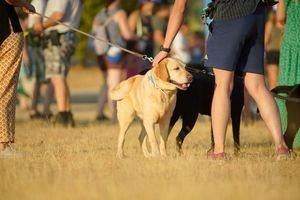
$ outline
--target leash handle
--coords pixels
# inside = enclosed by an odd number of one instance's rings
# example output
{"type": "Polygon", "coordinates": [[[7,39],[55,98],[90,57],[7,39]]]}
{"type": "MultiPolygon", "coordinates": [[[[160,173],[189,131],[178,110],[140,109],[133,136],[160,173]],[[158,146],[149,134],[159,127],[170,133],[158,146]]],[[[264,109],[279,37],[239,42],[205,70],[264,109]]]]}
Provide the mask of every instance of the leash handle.
{"type": "MultiPolygon", "coordinates": [[[[107,44],[111,46],[117,47],[123,51],[133,55],[141,58],[150,62],[151,63],[153,62],[153,58],[146,55],[141,54],[137,52],[132,51],[121,46],[113,43],[109,41],[99,37],[97,37],[85,32],[78,29],[70,26],[65,23],[64,23],[60,21],[55,21],[55,23],[62,25],[74,31],[82,34],[93,39],[98,40],[107,44]]],[[[51,18],[40,13],[36,12],[32,14],[35,14],[43,18],[50,19],[52,19],[51,18]]]]}

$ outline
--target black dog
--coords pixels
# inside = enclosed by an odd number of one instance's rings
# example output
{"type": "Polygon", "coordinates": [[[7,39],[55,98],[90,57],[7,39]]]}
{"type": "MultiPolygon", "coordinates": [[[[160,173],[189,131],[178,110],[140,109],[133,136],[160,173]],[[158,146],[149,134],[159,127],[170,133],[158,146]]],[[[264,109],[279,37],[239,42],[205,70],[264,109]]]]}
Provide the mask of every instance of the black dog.
{"type": "MultiPolygon", "coordinates": [[[[211,108],[212,100],[214,92],[215,84],[215,79],[213,75],[205,68],[200,65],[199,66],[187,67],[187,70],[191,72],[193,76],[193,81],[187,91],[178,90],[177,95],[177,99],[176,106],[171,119],[169,133],[173,127],[180,117],[182,120],[182,126],[181,130],[176,138],[177,151],[182,152],[182,146],[184,139],[192,130],[195,124],[199,114],[211,116],[211,108]]],[[[240,133],[240,124],[241,114],[244,103],[244,89],[243,78],[239,76],[235,76],[234,81],[234,86],[231,97],[231,114],[233,134],[234,144],[236,153],[240,148],[240,141],[239,137],[240,133]]],[[[139,74],[143,75],[150,69],[147,69],[139,73],[139,74]]],[[[214,145],[213,134],[211,138],[212,140],[212,148],[214,145]]]]}
{"type": "Polygon", "coordinates": [[[287,128],[284,135],[284,138],[289,149],[293,149],[293,144],[296,134],[298,131],[300,127],[300,84],[298,84],[294,86],[279,86],[273,89],[272,92],[276,94],[283,93],[287,94],[288,96],[289,97],[285,97],[284,96],[287,113],[287,128]]]}
{"type": "MultiPolygon", "coordinates": [[[[193,81],[187,91],[178,90],[177,95],[177,99],[176,106],[171,119],[170,126],[170,130],[171,130],[179,118],[182,118],[182,127],[179,133],[176,138],[176,143],[178,151],[181,152],[184,139],[192,130],[194,126],[199,114],[211,116],[211,108],[215,85],[215,78],[212,74],[201,72],[193,73],[193,81]]],[[[241,115],[242,109],[244,105],[244,89],[243,78],[235,75],[234,82],[234,86],[231,97],[231,111],[232,127],[235,150],[237,152],[240,148],[240,141],[239,137],[240,133],[240,125],[241,115]]],[[[214,145],[213,134],[212,136],[212,148],[214,145]]]]}

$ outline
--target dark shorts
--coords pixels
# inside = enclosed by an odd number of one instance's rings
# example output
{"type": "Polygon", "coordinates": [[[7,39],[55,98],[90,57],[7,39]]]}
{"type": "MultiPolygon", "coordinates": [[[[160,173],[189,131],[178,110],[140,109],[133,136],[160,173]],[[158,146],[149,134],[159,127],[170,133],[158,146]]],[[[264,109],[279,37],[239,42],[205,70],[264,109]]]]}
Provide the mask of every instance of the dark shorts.
{"type": "Polygon", "coordinates": [[[266,64],[272,64],[279,65],[280,52],[276,50],[269,50],[271,51],[267,51],[266,54],[266,64]]]}
{"type": "Polygon", "coordinates": [[[233,20],[224,21],[222,20],[214,20],[210,26],[210,31],[207,42],[207,48],[204,65],[210,67],[231,71],[249,72],[253,73],[264,74],[264,40],[265,18],[264,7],[259,6],[253,14],[233,20]]]}

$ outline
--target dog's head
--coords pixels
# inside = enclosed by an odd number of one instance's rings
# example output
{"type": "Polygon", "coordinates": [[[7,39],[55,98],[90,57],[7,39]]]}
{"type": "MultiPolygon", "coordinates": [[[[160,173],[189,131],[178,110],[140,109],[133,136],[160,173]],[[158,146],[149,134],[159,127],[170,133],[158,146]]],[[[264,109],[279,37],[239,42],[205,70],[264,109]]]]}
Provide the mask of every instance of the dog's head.
{"type": "Polygon", "coordinates": [[[179,60],[174,58],[165,58],[160,62],[158,66],[153,69],[154,71],[155,76],[159,78],[165,85],[169,85],[170,87],[177,88],[183,90],[187,90],[189,86],[192,81],[193,77],[185,68],[185,64],[179,60]]]}

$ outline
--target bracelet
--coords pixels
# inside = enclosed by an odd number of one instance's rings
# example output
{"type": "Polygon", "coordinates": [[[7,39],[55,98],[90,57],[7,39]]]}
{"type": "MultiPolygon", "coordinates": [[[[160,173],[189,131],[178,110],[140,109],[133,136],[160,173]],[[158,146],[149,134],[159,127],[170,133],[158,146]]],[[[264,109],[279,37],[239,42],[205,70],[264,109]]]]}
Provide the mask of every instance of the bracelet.
{"type": "Polygon", "coordinates": [[[160,46],[160,51],[163,51],[169,53],[171,50],[171,48],[166,48],[162,46],[160,46]]]}

